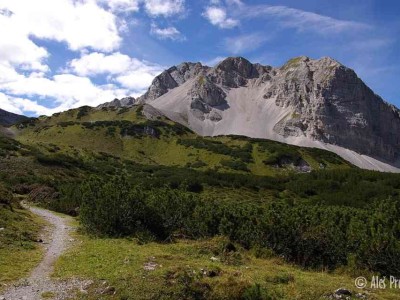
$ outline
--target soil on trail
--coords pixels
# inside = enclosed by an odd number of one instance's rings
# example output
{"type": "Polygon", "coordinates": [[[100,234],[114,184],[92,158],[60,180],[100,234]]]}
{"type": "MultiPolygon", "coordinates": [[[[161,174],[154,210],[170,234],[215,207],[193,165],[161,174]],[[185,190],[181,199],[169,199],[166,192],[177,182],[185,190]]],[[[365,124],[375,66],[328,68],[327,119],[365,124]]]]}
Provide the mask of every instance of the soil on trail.
{"type": "Polygon", "coordinates": [[[68,218],[63,218],[48,210],[32,207],[25,207],[30,211],[46,220],[50,225],[46,227],[42,236],[43,244],[45,251],[43,259],[37,267],[32,272],[29,278],[23,279],[10,288],[2,295],[0,295],[0,299],[11,300],[33,300],[42,299],[42,294],[53,295],[52,299],[70,299],[74,289],[79,288],[82,283],[78,280],[62,281],[58,281],[51,278],[54,263],[73,241],[70,236],[72,229],[68,224],[68,218]]]}

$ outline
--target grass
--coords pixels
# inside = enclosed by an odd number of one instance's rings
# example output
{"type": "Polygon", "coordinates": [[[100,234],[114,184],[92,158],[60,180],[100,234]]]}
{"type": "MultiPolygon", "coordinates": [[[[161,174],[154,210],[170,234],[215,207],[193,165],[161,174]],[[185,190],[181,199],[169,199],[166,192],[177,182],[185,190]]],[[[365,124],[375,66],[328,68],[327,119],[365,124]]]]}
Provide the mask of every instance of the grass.
{"type": "Polygon", "coordinates": [[[54,293],[50,291],[46,292],[43,292],[41,295],[42,298],[45,299],[51,299],[55,297],[55,293],[54,293]]]}
{"type": "Polygon", "coordinates": [[[304,57],[296,57],[291,59],[287,62],[286,63],[282,68],[285,70],[290,69],[288,68],[292,68],[296,66],[300,63],[303,58],[304,57]]]}
{"type": "MultiPolygon", "coordinates": [[[[264,291],[274,299],[322,299],[324,295],[331,293],[340,287],[345,287],[355,292],[363,292],[354,287],[354,278],[343,271],[335,273],[330,273],[323,271],[310,271],[288,264],[281,259],[266,253],[249,252],[238,247],[234,252],[224,252],[224,247],[229,243],[226,239],[219,237],[213,239],[193,241],[183,240],[167,244],[153,243],[141,244],[137,239],[101,239],[87,236],[78,232],[74,235],[79,242],[56,263],[54,277],[65,279],[76,276],[94,280],[94,288],[90,289],[88,295],[82,295],[83,299],[98,299],[103,281],[116,288],[116,295],[104,296],[100,299],[178,299],[179,297],[187,299],[204,299],[202,298],[190,298],[189,294],[206,288],[208,299],[240,299],[239,295],[257,284],[264,291]],[[144,266],[150,263],[156,263],[155,271],[145,270],[144,266]]],[[[399,299],[400,291],[387,289],[385,290],[372,290],[373,299],[399,299]]]]}
{"type": "Polygon", "coordinates": [[[24,277],[28,275],[31,270],[39,263],[42,258],[43,250],[36,242],[37,238],[37,234],[45,224],[43,220],[23,209],[15,209],[13,213],[7,208],[0,208],[0,228],[4,228],[0,233],[0,290],[5,287],[4,285],[24,277]]]}
{"type": "MultiPolygon", "coordinates": [[[[200,161],[206,163],[199,170],[216,169],[226,173],[246,173],[245,169],[256,175],[265,175],[286,174],[290,170],[283,167],[278,169],[262,163],[271,154],[266,151],[257,151],[259,144],[268,145],[283,152],[290,148],[298,153],[313,166],[320,166],[311,149],[305,149],[300,151],[298,147],[286,145],[270,141],[250,139],[243,137],[225,136],[210,138],[202,138],[188,131],[182,133],[170,132],[161,126],[155,125],[161,131],[161,135],[157,138],[149,136],[121,136],[116,122],[123,120],[133,122],[137,124],[147,122],[145,118],[136,112],[141,108],[136,107],[123,110],[114,109],[102,110],[91,109],[79,119],[77,117],[79,109],[71,110],[42,119],[18,132],[16,139],[22,143],[40,149],[44,154],[48,152],[76,156],[76,153],[91,153],[103,152],[118,157],[134,161],[142,164],[172,166],[178,166],[182,167],[200,161]],[[238,147],[242,148],[251,143],[253,150],[251,154],[253,162],[245,161],[242,170],[225,166],[223,162],[232,161],[241,165],[240,158],[236,157],[238,147]],[[185,146],[178,142],[179,139],[190,141],[201,141],[206,145],[199,148],[196,144],[185,146]],[[79,124],[87,122],[91,123],[96,122],[109,122],[110,125],[89,127],[79,124]],[[232,153],[217,151],[231,149],[232,153]],[[113,134],[109,134],[111,128],[116,130],[113,134]]],[[[326,164],[328,168],[334,168],[346,165],[345,161],[340,159],[334,164],[326,164]]],[[[170,125],[175,125],[172,121],[164,118],[159,120],[170,125]]],[[[325,156],[335,156],[329,153],[325,156]]]]}

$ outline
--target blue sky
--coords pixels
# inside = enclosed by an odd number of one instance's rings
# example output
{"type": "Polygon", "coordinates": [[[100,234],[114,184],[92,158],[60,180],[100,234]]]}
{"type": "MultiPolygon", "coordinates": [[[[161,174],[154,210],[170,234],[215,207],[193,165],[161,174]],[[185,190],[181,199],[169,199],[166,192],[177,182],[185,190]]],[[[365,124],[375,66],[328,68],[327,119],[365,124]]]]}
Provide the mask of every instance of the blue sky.
{"type": "Polygon", "coordinates": [[[243,56],[254,62],[275,66],[280,66],[293,57],[304,55],[314,58],[330,56],[355,70],[370,87],[387,101],[400,107],[400,87],[398,83],[400,72],[400,18],[400,2],[392,0],[335,0],[269,1],[251,0],[95,0],[1,0],[0,8],[0,108],[32,116],[51,113],[85,105],[95,105],[128,95],[137,96],[144,92],[153,78],[164,69],[185,61],[198,61],[211,65],[228,56],[243,56]]]}

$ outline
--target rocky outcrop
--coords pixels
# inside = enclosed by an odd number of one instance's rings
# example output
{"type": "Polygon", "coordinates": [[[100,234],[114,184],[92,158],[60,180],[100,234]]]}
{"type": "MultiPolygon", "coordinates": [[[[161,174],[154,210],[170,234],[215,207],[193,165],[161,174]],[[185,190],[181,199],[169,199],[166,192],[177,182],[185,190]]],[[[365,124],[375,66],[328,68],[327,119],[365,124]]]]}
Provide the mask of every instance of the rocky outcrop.
{"type": "Polygon", "coordinates": [[[113,108],[129,107],[134,105],[135,103],[135,98],[133,97],[124,97],[126,98],[118,99],[117,98],[112,101],[104,103],[96,107],[99,108],[108,108],[115,107],[113,108]]]}
{"type": "Polygon", "coordinates": [[[210,79],[217,84],[219,84],[228,87],[235,88],[246,85],[249,79],[260,78],[264,75],[269,73],[273,68],[269,66],[263,66],[259,64],[253,64],[249,62],[249,61],[242,57],[230,57],[217,64],[209,74],[210,79]]]}
{"type": "Polygon", "coordinates": [[[177,66],[174,66],[164,71],[154,79],[146,93],[142,96],[138,98],[138,103],[142,103],[150,101],[155,99],[165,94],[170,90],[182,85],[187,81],[196,77],[197,75],[202,74],[207,71],[210,67],[204,66],[200,63],[193,63],[185,62],[177,66]]]}
{"type": "Polygon", "coordinates": [[[28,117],[16,114],[0,109],[0,125],[5,126],[10,126],[22,121],[28,119],[28,117]]]}
{"type": "Polygon", "coordinates": [[[205,76],[199,76],[190,90],[188,94],[191,98],[190,108],[193,115],[198,119],[203,120],[207,118],[213,121],[218,121],[223,117],[213,108],[226,105],[226,95],[224,91],[218,86],[212,82],[205,76]]]}
{"type": "Polygon", "coordinates": [[[274,128],[276,132],[286,137],[303,135],[326,143],[338,145],[370,156],[382,158],[389,161],[396,161],[400,154],[400,113],[398,109],[385,102],[363,83],[354,71],[329,58],[323,58],[319,60],[312,60],[306,57],[301,57],[290,61],[282,67],[272,81],[271,87],[267,91],[265,99],[274,97],[277,106],[292,108],[292,113],[280,121],[274,128]]]}

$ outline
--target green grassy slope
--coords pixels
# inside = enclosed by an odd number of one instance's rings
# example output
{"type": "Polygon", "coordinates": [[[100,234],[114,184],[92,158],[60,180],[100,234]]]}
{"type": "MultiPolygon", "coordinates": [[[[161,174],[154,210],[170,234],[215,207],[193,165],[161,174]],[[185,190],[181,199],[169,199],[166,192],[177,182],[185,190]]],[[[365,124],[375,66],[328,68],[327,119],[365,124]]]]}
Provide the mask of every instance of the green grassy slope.
{"type": "Polygon", "coordinates": [[[325,299],[337,289],[345,287],[353,292],[368,295],[368,299],[382,299],[391,300],[398,299],[400,293],[399,289],[374,289],[367,291],[356,288],[354,284],[355,277],[362,275],[370,279],[372,275],[367,272],[354,275],[340,271],[333,272],[305,270],[297,266],[289,264],[280,258],[272,256],[268,251],[247,251],[237,246],[233,251],[227,251],[227,245],[231,245],[227,239],[220,237],[195,241],[181,240],[166,244],[153,243],[141,244],[134,239],[91,238],[78,232],[73,237],[80,242],[57,262],[54,277],[68,279],[77,276],[95,281],[87,292],[80,295],[79,299],[217,299],[221,300],[242,299],[273,299],[292,300],[325,299]],[[245,298],[243,294],[256,290],[256,284],[260,287],[259,297],[245,298]],[[107,286],[115,287],[116,295],[101,295],[107,286]],[[153,264],[154,270],[145,269],[153,264]]]}
{"type": "Polygon", "coordinates": [[[172,166],[189,167],[201,170],[216,169],[222,172],[251,173],[257,175],[271,175],[290,172],[297,169],[294,165],[304,161],[313,169],[350,168],[349,164],[335,154],[316,149],[301,148],[271,141],[251,139],[244,137],[229,136],[225,137],[203,138],[197,136],[187,129],[164,118],[154,121],[150,121],[144,118],[141,113],[142,106],[132,108],[112,109],[103,109],[83,108],[72,110],[41,119],[21,126],[16,138],[24,144],[35,146],[46,152],[72,154],[77,151],[90,151],[100,153],[104,153],[143,164],[172,166]]]}
{"type": "Polygon", "coordinates": [[[12,210],[8,207],[0,206],[0,292],[8,284],[29,274],[32,268],[38,264],[42,256],[42,249],[37,241],[37,235],[44,224],[42,220],[17,205],[13,205],[14,209],[12,210]]]}

